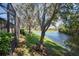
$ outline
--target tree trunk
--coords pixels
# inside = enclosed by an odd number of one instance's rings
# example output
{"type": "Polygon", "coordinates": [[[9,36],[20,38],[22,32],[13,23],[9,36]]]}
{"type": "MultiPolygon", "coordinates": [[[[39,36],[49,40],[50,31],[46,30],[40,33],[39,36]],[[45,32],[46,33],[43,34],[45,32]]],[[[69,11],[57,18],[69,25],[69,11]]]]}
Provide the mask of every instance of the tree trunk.
{"type": "Polygon", "coordinates": [[[31,26],[29,26],[29,34],[31,34],[31,26]]]}
{"type": "MultiPolygon", "coordinates": [[[[8,11],[7,14],[7,23],[6,28],[7,26],[7,32],[11,31],[10,30],[10,17],[9,19],[10,15],[8,11]]],[[[7,6],[7,10],[9,10],[9,3],[7,6]]]]}
{"type": "Polygon", "coordinates": [[[43,47],[44,38],[45,34],[45,31],[42,31],[41,33],[40,44],[40,49],[44,48],[43,47]]]}

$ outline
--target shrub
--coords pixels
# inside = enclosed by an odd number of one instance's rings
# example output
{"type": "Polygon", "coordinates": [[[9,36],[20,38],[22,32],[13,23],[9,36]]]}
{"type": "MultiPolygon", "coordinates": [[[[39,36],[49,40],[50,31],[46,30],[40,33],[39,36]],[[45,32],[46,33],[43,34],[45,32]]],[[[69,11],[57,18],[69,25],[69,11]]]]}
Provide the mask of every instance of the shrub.
{"type": "Polygon", "coordinates": [[[20,34],[25,35],[26,34],[24,29],[20,29],[20,34]]]}
{"type": "Polygon", "coordinates": [[[7,55],[8,54],[10,49],[10,45],[12,34],[7,32],[2,31],[2,33],[0,30],[0,55],[7,55]]]}
{"type": "Polygon", "coordinates": [[[71,52],[70,50],[71,55],[77,55],[75,56],[79,55],[79,37],[78,39],[79,35],[73,35],[70,39],[66,40],[65,44],[66,44],[67,47],[70,48],[71,52]]]}

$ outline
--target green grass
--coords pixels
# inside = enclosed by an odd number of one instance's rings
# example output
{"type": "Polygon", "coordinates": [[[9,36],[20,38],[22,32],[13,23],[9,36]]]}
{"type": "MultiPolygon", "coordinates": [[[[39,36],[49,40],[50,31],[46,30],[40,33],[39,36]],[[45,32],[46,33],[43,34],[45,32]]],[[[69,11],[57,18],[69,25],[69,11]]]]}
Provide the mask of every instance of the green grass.
{"type": "MultiPolygon", "coordinates": [[[[58,30],[53,29],[49,29],[45,32],[54,32],[58,30]]],[[[42,32],[39,30],[31,30],[34,32],[42,32]]]]}
{"type": "MultiPolygon", "coordinates": [[[[45,38],[44,41],[44,43],[47,49],[48,49],[49,55],[58,56],[67,55],[65,54],[69,51],[67,50],[58,44],[47,38],[45,38]]],[[[29,50],[32,46],[37,44],[38,43],[39,43],[40,36],[33,33],[31,35],[27,34],[26,35],[26,42],[27,40],[26,45],[28,49],[29,47],[29,50]]]]}

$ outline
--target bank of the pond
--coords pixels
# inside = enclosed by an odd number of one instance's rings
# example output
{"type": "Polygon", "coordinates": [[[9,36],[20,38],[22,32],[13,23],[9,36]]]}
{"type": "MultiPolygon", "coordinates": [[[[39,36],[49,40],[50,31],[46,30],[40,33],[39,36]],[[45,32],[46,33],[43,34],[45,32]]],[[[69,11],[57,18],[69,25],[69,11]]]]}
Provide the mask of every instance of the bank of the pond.
{"type": "MultiPolygon", "coordinates": [[[[61,46],[55,42],[54,42],[51,40],[45,37],[44,42],[45,45],[48,50],[50,56],[51,55],[66,55],[68,51],[68,50],[61,46]]],[[[27,48],[29,48],[29,49],[34,45],[38,44],[39,43],[40,35],[38,35],[34,33],[30,34],[32,35],[26,34],[26,39],[27,43],[26,44],[27,48]]]]}
{"type": "MultiPolygon", "coordinates": [[[[56,32],[58,30],[48,30],[45,32],[56,32]]],[[[42,32],[39,30],[32,30],[32,32],[42,32]]]]}
{"type": "MultiPolygon", "coordinates": [[[[69,37],[69,36],[63,33],[61,33],[57,31],[53,31],[51,32],[47,32],[45,33],[45,37],[48,38],[53,41],[59,45],[65,47],[63,48],[67,48],[65,43],[67,39],[68,41],[69,37]]],[[[33,31],[35,34],[40,35],[41,35],[41,32],[33,31]]]]}

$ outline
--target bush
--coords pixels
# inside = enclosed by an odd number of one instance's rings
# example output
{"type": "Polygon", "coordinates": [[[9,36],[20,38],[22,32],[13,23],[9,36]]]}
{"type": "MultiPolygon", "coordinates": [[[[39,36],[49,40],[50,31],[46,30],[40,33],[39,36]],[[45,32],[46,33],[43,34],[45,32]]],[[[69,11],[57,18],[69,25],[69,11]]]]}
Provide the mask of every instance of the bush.
{"type": "Polygon", "coordinates": [[[20,34],[25,35],[26,35],[25,30],[24,29],[20,29],[20,34]]]}
{"type": "Polygon", "coordinates": [[[0,55],[7,55],[8,54],[10,49],[10,44],[12,35],[13,34],[9,33],[3,31],[1,32],[0,30],[0,55]]]}
{"type": "Polygon", "coordinates": [[[75,55],[78,56],[79,54],[79,35],[74,35],[69,39],[65,42],[65,43],[68,48],[70,48],[71,52],[70,50],[71,55],[75,55]]]}

